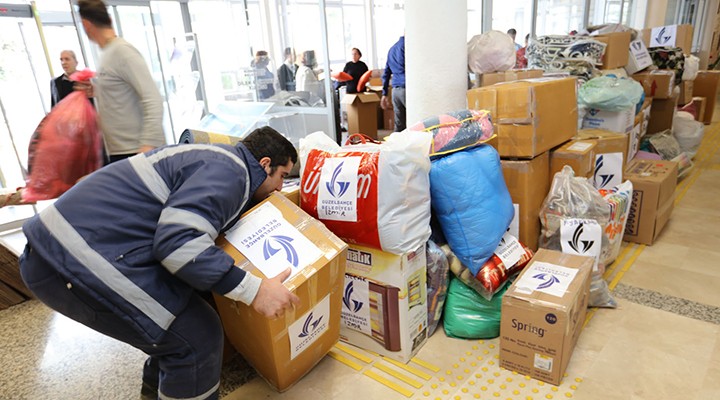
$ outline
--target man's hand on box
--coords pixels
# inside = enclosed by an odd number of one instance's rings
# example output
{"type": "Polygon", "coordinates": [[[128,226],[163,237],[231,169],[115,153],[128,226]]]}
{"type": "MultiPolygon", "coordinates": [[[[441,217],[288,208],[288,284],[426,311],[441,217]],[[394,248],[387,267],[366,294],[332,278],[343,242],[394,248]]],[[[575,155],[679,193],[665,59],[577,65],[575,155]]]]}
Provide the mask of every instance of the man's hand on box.
{"type": "Polygon", "coordinates": [[[290,276],[291,272],[290,267],[274,278],[270,279],[263,279],[252,305],[255,310],[269,318],[278,317],[282,316],[286,309],[290,309],[295,304],[299,304],[300,298],[289,291],[282,283],[286,279],[290,276]]]}

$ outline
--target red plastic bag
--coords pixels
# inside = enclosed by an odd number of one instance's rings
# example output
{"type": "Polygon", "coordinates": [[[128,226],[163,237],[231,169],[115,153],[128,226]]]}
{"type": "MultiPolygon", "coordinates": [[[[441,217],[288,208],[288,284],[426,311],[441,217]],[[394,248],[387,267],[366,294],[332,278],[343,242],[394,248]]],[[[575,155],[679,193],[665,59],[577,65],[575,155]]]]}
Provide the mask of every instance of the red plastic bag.
{"type": "MultiPolygon", "coordinates": [[[[25,203],[56,198],[72,187],[82,177],[102,167],[102,143],[101,134],[97,124],[96,111],[84,93],[77,90],[66,97],[40,122],[33,135],[29,150],[29,176],[22,196],[25,203]]],[[[90,71],[81,71],[79,75],[73,74],[72,79],[86,81],[92,76],[90,71]]]]}

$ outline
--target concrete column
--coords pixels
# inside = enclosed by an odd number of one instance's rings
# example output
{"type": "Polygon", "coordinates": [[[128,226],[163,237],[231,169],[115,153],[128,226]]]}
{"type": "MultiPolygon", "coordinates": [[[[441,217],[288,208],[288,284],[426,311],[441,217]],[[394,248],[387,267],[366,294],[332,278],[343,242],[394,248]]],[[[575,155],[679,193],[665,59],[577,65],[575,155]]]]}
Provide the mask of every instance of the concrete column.
{"type": "Polygon", "coordinates": [[[439,2],[435,0],[413,0],[405,2],[405,54],[407,121],[407,127],[428,117],[446,112],[467,108],[466,94],[467,88],[467,0],[455,0],[439,2]]]}

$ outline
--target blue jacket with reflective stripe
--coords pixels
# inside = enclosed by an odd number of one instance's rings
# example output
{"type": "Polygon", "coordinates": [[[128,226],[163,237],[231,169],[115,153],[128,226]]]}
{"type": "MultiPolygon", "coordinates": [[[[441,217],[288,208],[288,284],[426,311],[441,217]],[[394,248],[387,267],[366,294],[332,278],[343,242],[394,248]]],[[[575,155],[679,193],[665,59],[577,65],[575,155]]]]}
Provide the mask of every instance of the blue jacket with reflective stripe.
{"type": "Polygon", "coordinates": [[[245,277],[245,272],[235,266],[232,258],[213,244],[217,235],[235,224],[242,212],[249,208],[252,195],[268,175],[244,145],[186,145],[164,147],[114,163],[95,172],[69,190],[52,205],[25,223],[23,230],[31,247],[72,284],[87,291],[131,324],[151,342],[157,341],[187,303],[194,290],[212,290],[223,295],[236,288],[245,277]]]}

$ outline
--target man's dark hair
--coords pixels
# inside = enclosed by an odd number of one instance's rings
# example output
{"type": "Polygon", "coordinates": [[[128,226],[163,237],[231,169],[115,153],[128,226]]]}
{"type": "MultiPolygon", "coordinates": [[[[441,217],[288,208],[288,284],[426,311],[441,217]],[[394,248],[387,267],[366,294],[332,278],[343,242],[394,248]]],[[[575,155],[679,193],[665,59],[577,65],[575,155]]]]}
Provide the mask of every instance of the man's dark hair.
{"type": "Polygon", "coordinates": [[[79,13],[82,19],[84,19],[96,26],[102,28],[112,28],[112,23],[111,18],[107,10],[106,4],[101,0],[79,0],[78,3],[79,13]]]}
{"type": "Polygon", "coordinates": [[[287,47],[286,49],[285,47],[284,53],[285,57],[292,56],[293,51],[291,47],[287,47]]]}
{"type": "Polygon", "coordinates": [[[242,142],[258,161],[265,157],[269,157],[271,161],[270,165],[271,169],[270,175],[274,173],[278,166],[285,165],[290,161],[297,163],[298,154],[291,142],[273,128],[265,126],[257,129],[250,133],[242,142]]]}
{"type": "Polygon", "coordinates": [[[362,52],[357,48],[353,48],[350,50],[354,50],[357,51],[357,52],[360,58],[361,56],[362,58],[362,52]]]}
{"type": "Polygon", "coordinates": [[[516,29],[512,28],[510,28],[507,32],[508,35],[516,35],[517,32],[516,29]]]}

